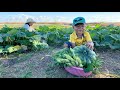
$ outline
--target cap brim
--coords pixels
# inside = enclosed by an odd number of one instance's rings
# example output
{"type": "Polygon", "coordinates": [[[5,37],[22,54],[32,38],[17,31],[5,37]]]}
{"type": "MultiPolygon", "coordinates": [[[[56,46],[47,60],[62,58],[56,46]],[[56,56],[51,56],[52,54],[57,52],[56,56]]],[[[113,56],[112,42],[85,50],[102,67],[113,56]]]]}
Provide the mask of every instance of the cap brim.
{"type": "Polygon", "coordinates": [[[75,26],[79,24],[86,24],[82,22],[80,22],[75,24],[73,25],[75,26]]]}

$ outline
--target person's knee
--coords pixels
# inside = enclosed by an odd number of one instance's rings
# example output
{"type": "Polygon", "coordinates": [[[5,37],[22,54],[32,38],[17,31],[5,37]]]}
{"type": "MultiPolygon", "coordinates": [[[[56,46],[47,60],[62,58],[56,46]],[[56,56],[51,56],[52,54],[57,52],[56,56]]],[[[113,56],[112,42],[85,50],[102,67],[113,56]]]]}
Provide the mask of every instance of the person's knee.
{"type": "Polygon", "coordinates": [[[68,44],[66,43],[64,43],[64,47],[67,48],[68,46],[68,44]]]}
{"type": "Polygon", "coordinates": [[[65,42],[64,44],[64,48],[65,47],[71,48],[72,47],[72,43],[70,42],[65,42]]]}

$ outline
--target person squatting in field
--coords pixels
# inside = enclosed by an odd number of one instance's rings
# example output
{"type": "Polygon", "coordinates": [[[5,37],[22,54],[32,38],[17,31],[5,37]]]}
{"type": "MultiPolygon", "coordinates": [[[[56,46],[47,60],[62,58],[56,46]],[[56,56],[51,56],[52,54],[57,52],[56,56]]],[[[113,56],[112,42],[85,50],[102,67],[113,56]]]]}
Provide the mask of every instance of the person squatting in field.
{"type": "Polygon", "coordinates": [[[32,18],[28,18],[26,22],[23,27],[24,28],[30,32],[35,32],[33,33],[39,34],[39,32],[37,31],[32,27],[34,23],[36,23],[32,18]]]}
{"type": "Polygon", "coordinates": [[[27,30],[31,32],[34,31],[36,30],[32,27],[34,23],[36,23],[32,18],[28,18],[26,22],[23,27],[27,30]]]}
{"type": "Polygon", "coordinates": [[[64,47],[66,47],[71,48],[69,47],[74,48],[75,46],[79,46],[83,44],[84,44],[89,48],[93,50],[94,48],[94,43],[93,43],[90,35],[89,32],[86,31],[85,28],[86,21],[85,20],[83,17],[76,17],[73,21],[72,28],[73,26],[74,31],[70,36],[70,40],[69,41],[64,43],[64,47]]]}

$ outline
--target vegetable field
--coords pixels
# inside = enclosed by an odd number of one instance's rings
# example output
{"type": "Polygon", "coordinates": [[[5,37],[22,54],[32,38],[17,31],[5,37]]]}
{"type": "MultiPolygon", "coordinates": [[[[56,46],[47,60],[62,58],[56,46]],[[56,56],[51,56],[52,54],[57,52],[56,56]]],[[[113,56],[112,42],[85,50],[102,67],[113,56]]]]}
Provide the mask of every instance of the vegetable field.
{"type": "MultiPolygon", "coordinates": [[[[57,54],[59,54],[57,56],[58,58],[60,54],[56,53],[63,49],[63,43],[69,40],[69,36],[73,31],[72,26],[66,26],[58,24],[54,24],[52,25],[47,25],[39,26],[36,28],[36,32],[29,32],[24,29],[25,28],[19,27],[11,27],[6,25],[1,28],[0,31],[0,57],[1,55],[0,62],[0,77],[7,78],[19,78],[17,77],[24,78],[33,78],[31,77],[38,78],[66,78],[79,78],[65,71],[62,65],[61,64],[57,64],[53,57],[57,54]]],[[[94,78],[96,77],[100,78],[105,77],[116,77],[116,78],[120,76],[120,54],[119,56],[120,50],[120,26],[109,25],[107,26],[102,26],[99,24],[97,24],[93,27],[89,25],[86,26],[86,29],[90,34],[92,38],[95,45],[95,49],[94,50],[96,54],[102,62],[101,67],[98,72],[94,73],[90,78],[94,78]]],[[[76,52],[80,52],[76,47],[76,52]]],[[[66,53],[66,57],[70,57],[67,55],[66,53]]],[[[82,68],[82,64],[80,64],[81,66],[82,68]]],[[[88,70],[87,68],[86,71],[88,70]]]]}

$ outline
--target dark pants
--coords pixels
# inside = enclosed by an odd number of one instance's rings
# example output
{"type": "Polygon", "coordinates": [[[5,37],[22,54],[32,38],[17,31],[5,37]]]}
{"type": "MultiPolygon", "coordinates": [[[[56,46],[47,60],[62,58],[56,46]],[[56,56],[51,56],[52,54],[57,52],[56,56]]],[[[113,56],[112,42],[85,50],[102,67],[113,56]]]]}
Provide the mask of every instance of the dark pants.
{"type": "Polygon", "coordinates": [[[64,43],[68,45],[68,48],[72,48],[72,43],[70,42],[66,42],[64,43]]]}

